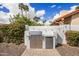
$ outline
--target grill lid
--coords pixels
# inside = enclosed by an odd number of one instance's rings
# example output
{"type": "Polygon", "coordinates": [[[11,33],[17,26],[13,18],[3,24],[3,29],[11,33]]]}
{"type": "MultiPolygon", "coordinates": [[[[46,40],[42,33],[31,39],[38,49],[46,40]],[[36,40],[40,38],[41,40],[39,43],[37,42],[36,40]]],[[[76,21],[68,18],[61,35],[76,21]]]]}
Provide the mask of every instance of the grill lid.
{"type": "Polygon", "coordinates": [[[33,35],[42,35],[42,32],[40,31],[31,31],[29,32],[30,36],[33,35]]]}

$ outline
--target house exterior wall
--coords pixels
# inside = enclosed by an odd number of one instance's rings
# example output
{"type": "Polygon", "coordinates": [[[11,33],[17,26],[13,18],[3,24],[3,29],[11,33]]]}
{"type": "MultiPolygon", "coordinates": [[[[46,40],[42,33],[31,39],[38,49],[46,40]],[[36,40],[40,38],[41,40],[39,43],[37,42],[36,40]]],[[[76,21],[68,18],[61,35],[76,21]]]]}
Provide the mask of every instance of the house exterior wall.
{"type": "Polygon", "coordinates": [[[70,16],[71,17],[64,18],[64,24],[71,24],[71,21],[72,17],[70,16]]]}
{"type": "Polygon", "coordinates": [[[74,15],[72,17],[71,25],[79,25],[79,13],[78,13],[74,15]]]}
{"type": "Polygon", "coordinates": [[[66,31],[70,30],[79,31],[79,25],[64,25],[64,30],[66,31]]]}

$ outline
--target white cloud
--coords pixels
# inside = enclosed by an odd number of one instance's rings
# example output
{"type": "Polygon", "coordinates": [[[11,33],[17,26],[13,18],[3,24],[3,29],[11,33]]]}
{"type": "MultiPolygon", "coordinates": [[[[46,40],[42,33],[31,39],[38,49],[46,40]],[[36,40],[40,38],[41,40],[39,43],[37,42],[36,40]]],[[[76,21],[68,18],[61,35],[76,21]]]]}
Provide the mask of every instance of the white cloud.
{"type": "Polygon", "coordinates": [[[60,15],[61,14],[57,14],[52,18],[54,19],[58,18],[60,15]]]}
{"type": "Polygon", "coordinates": [[[16,14],[21,12],[19,8],[18,7],[18,3],[4,3],[3,6],[4,6],[10,10],[10,13],[8,14],[12,15],[16,15],[16,14]]]}
{"type": "Polygon", "coordinates": [[[1,10],[0,13],[0,17],[2,17],[6,15],[6,13],[2,12],[1,10]]]}
{"type": "Polygon", "coordinates": [[[74,5],[76,6],[72,6],[71,9],[72,10],[76,10],[74,9],[78,6],[74,5]]]}
{"type": "Polygon", "coordinates": [[[52,19],[48,20],[47,20],[44,25],[46,25],[46,26],[51,24],[51,21],[52,19]]]}
{"type": "Polygon", "coordinates": [[[51,20],[51,22],[55,21],[59,16],[60,18],[60,13],[59,13],[55,15],[54,16],[51,20]]]}
{"type": "Polygon", "coordinates": [[[45,10],[39,10],[36,12],[36,16],[39,17],[43,16],[45,14],[45,10]]]}
{"type": "Polygon", "coordinates": [[[35,17],[35,8],[31,7],[29,3],[28,5],[29,9],[28,13],[28,17],[32,19],[35,17]]]}
{"type": "Polygon", "coordinates": [[[53,18],[52,22],[57,18],[61,16],[61,12],[66,11],[65,15],[67,13],[69,13],[75,10],[76,7],[79,6],[79,5],[75,5],[70,7],[72,8],[69,10],[61,10],[60,13],[56,14],[53,18]]]}
{"type": "Polygon", "coordinates": [[[43,22],[44,21],[40,20],[36,23],[43,24],[43,22]]]}
{"type": "Polygon", "coordinates": [[[0,23],[4,23],[8,24],[9,22],[8,17],[10,16],[6,16],[7,14],[1,11],[0,12],[0,23]]]}
{"type": "Polygon", "coordinates": [[[53,6],[49,6],[52,8],[53,8],[57,5],[51,5],[53,6]]]}
{"type": "Polygon", "coordinates": [[[40,19],[44,19],[43,15],[41,18],[40,16],[40,19]]]}
{"type": "Polygon", "coordinates": [[[0,6],[0,8],[3,8],[3,6],[0,6]]]}
{"type": "MultiPolygon", "coordinates": [[[[17,14],[20,13],[21,15],[21,11],[18,6],[18,3],[3,3],[1,7],[0,5],[0,8],[4,8],[2,7],[4,6],[10,10],[10,12],[6,14],[7,13],[1,12],[0,13],[0,19],[3,19],[3,22],[6,18],[7,19],[6,23],[9,23],[9,19],[10,15],[12,16],[17,14]],[[5,18],[4,19],[4,17],[5,17],[5,18]]],[[[28,17],[33,18],[35,14],[35,9],[30,6],[30,4],[25,4],[29,6],[29,10],[28,15],[29,13],[28,17]]],[[[25,15],[26,15],[26,14],[25,13],[25,15]]],[[[0,20],[0,22],[1,22],[1,21],[0,20]]],[[[5,23],[5,22],[4,21],[4,23],[5,23]]]]}
{"type": "Polygon", "coordinates": [[[55,15],[54,16],[52,22],[58,18],[70,12],[67,10],[61,10],[60,12],[55,15]]]}
{"type": "MultiPolygon", "coordinates": [[[[0,6],[0,8],[3,8],[4,5],[7,8],[10,10],[10,12],[6,14],[6,13],[3,12],[0,12],[0,19],[3,19],[3,22],[5,19],[6,23],[9,23],[9,18],[11,14],[11,16],[15,15],[19,13],[21,14],[21,10],[19,9],[19,7],[18,7],[18,3],[2,3],[2,6],[0,6]]],[[[35,8],[31,7],[29,3],[23,3],[29,7],[29,11],[27,12],[27,14],[24,15],[27,15],[30,19],[33,19],[35,16],[41,17],[41,19],[44,14],[45,14],[45,10],[38,10],[36,13],[35,8]]],[[[0,21],[1,22],[2,20],[0,21]]],[[[5,22],[4,23],[5,23],[5,22]]]]}
{"type": "Polygon", "coordinates": [[[75,5],[70,7],[72,8],[68,11],[70,12],[74,11],[77,6],[79,6],[79,5],[75,5]]]}
{"type": "Polygon", "coordinates": [[[1,7],[0,8],[4,8],[2,7],[4,6],[9,9],[9,11],[11,12],[7,13],[0,11],[0,23],[11,23],[9,22],[10,14],[12,16],[18,14],[16,13],[20,13],[20,11],[18,7],[18,4],[16,2],[15,4],[9,3],[3,3],[1,7]]]}

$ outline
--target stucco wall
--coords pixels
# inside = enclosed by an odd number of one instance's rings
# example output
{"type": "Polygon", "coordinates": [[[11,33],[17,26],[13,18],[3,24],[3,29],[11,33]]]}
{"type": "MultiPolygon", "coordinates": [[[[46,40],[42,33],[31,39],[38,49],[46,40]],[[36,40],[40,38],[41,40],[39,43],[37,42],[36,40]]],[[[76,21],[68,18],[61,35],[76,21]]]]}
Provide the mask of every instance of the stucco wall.
{"type": "MultiPolygon", "coordinates": [[[[53,37],[52,35],[54,41],[52,42],[55,43],[56,46],[58,43],[62,44],[66,44],[64,40],[65,40],[64,36],[65,37],[63,30],[62,26],[63,27],[64,26],[59,25],[61,26],[31,26],[27,27],[30,29],[28,30],[26,25],[25,37],[24,35],[25,39],[24,37],[25,41],[25,44],[29,50],[30,46],[29,33],[28,35],[29,31],[43,31],[44,33],[44,30],[46,35],[46,33],[49,34],[51,37],[52,34],[50,33],[53,33],[53,37]],[[51,32],[52,31],[54,32],[51,32]],[[60,36],[57,36],[58,35],[60,36]],[[54,40],[54,38],[55,38],[55,39],[54,40]]],[[[43,41],[43,48],[45,48],[45,41],[43,41]]],[[[44,35],[43,32],[42,35],[44,35]]],[[[54,44],[53,45],[54,47],[54,44]]]]}
{"type": "Polygon", "coordinates": [[[71,24],[72,25],[79,25],[79,13],[74,15],[73,15],[71,19],[72,19],[71,24]]]}

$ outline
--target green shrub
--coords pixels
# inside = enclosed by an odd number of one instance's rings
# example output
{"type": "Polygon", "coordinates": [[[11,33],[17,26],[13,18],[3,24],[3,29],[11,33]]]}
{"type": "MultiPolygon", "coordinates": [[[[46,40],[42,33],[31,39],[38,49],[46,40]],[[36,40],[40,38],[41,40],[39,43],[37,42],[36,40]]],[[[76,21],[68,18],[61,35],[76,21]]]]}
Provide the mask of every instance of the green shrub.
{"type": "Polygon", "coordinates": [[[19,44],[24,42],[24,32],[25,28],[24,25],[20,24],[11,24],[7,25],[0,25],[0,43],[4,42],[9,43],[14,43],[19,44]]]}
{"type": "Polygon", "coordinates": [[[30,20],[25,17],[18,17],[14,19],[17,21],[12,21],[11,24],[8,24],[0,25],[0,43],[4,42],[9,43],[13,43],[20,44],[24,42],[24,37],[25,25],[27,25],[32,26],[30,25],[34,26],[39,25],[41,25],[36,23],[36,22],[30,20]]]}
{"type": "Polygon", "coordinates": [[[68,44],[72,46],[79,46],[79,31],[67,31],[66,35],[67,37],[68,44]]]}

